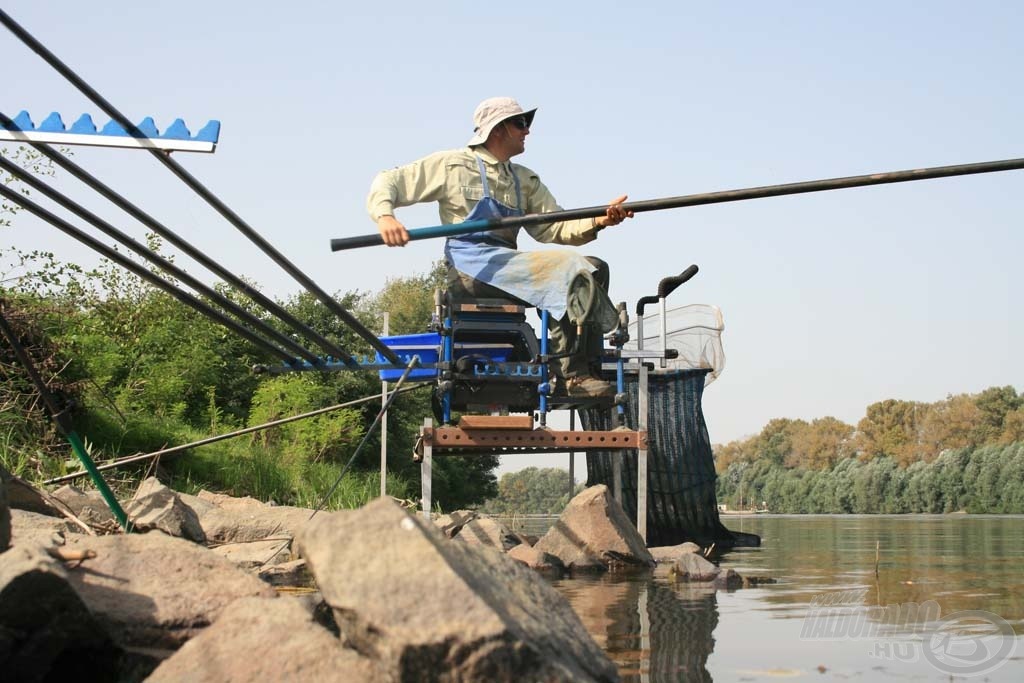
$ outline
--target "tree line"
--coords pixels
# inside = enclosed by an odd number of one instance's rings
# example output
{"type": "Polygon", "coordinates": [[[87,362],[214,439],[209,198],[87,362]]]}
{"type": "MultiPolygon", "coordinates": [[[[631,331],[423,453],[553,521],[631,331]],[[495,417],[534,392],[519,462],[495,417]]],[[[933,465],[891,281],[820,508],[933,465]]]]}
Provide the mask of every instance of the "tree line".
{"type": "Polygon", "coordinates": [[[869,405],[864,416],[855,427],[829,416],[811,421],[774,419],[756,436],[715,447],[718,501],[737,509],[765,508],[779,513],[876,513],[935,512],[1024,513],[1024,398],[1013,386],[991,387],[977,394],[952,395],[935,403],[888,400],[869,405]]]}

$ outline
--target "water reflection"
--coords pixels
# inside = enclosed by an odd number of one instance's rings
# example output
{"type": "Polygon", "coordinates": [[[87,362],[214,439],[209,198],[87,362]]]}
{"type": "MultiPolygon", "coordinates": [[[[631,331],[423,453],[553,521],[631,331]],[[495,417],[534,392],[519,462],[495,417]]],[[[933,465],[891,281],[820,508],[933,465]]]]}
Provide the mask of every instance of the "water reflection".
{"type": "Polygon", "coordinates": [[[761,535],[765,543],[759,548],[736,549],[723,557],[720,564],[747,576],[771,576],[777,584],[719,593],[672,582],[664,565],[654,572],[577,577],[552,582],[573,607],[592,636],[618,666],[625,681],[727,681],[772,680],[791,675],[820,680],[877,679],[944,681],[950,678],[920,655],[922,632],[935,626],[935,605],[944,617],[962,610],[985,610],[1006,619],[1016,634],[1016,654],[987,676],[988,681],[1024,681],[1024,516],[759,516],[727,520],[728,527],[761,535]],[[808,623],[825,599],[848,610],[843,618],[871,626],[858,637],[827,638],[808,630],[808,623]],[[928,609],[893,612],[908,605],[929,605],[928,609]]]}
{"type": "Polygon", "coordinates": [[[630,575],[608,575],[556,581],[555,586],[568,600],[594,638],[616,664],[625,681],[713,681],[706,664],[714,648],[714,632],[718,622],[717,596],[714,590],[672,584],[665,575],[647,572],[630,575]]]}

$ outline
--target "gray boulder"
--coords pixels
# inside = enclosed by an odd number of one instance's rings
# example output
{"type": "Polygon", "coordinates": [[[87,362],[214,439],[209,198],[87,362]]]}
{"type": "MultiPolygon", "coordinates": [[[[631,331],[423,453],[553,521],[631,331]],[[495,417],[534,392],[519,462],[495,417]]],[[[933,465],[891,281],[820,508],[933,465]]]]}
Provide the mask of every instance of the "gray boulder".
{"type": "Polygon", "coordinates": [[[592,639],[565,600],[539,576],[502,554],[461,543],[449,542],[434,525],[412,516],[389,498],[380,498],[357,511],[314,518],[296,537],[299,553],[305,557],[348,645],[381,662],[401,681],[618,681],[617,670],[592,639]]]}
{"type": "Polygon", "coordinates": [[[226,608],[216,622],[162,663],[147,680],[151,683],[188,681],[192,683],[214,683],[266,681],[333,681],[349,683],[382,683],[392,680],[374,662],[343,646],[335,636],[314,621],[308,610],[293,600],[248,598],[237,601],[226,608]]]}
{"type": "Polygon", "coordinates": [[[65,551],[93,550],[97,557],[86,561],[69,575],[69,581],[88,607],[104,625],[118,643],[124,646],[175,649],[209,625],[226,605],[238,598],[250,596],[274,597],[276,593],[271,587],[208,550],[193,543],[155,531],[146,534],[111,535],[98,537],[70,536],[65,551]]]}
{"type": "Polygon", "coordinates": [[[179,498],[178,494],[162,484],[154,477],[145,480],[140,486],[134,497],[125,506],[125,512],[137,531],[159,530],[169,535],[178,537],[198,543],[206,544],[206,537],[196,512],[179,498]]]}
{"type": "Polygon", "coordinates": [[[670,574],[676,581],[689,582],[712,582],[718,577],[721,571],[719,567],[710,562],[700,555],[695,553],[688,553],[678,557],[670,570],[670,574]]]}
{"type": "Polygon", "coordinates": [[[313,579],[308,569],[307,563],[303,558],[265,567],[258,572],[259,578],[273,586],[306,587],[313,585],[313,579]]]}
{"type": "Polygon", "coordinates": [[[509,530],[496,520],[488,517],[478,517],[463,525],[454,538],[473,545],[480,545],[497,549],[502,552],[506,552],[522,543],[522,539],[509,530]]]}
{"type": "Polygon", "coordinates": [[[0,555],[0,668],[4,681],[76,680],[82,677],[84,663],[88,662],[90,676],[97,680],[114,680],[121,653],[69,584],[67,573],[61,564],[51,558],[44,547],[28,543],[19,544],[0,555]]]}
{"type": "Polygon", "coordinates": [[[179,494],[180,499],[195,512],[208,542],[222,543],[245,542],[275,539],[291,539],[295,533],[310,517],[314,510],[296,507],[267,505],[251,498],[237,498],[203,491],[197,496],[179,494]]]}
{"type": "Polygon", "coordinates": [[[52,496],[67,506],[74,515],[90,526],[113,529],[119,527],[116,519],[98,490],[92,490],[87,492],[70,485],[65,485],[52,492],[52,496]]]}
{"type": "Polygon", "coordinates": [[[214,546],[209,549],[218,555],[243,568],[250,569],[257,569],[267,566],[288,562],[292,560],[289,540],[265,540],[236,543],[228,543],[214,546]]]}
{"type": "Polygon", "coordinates": [[[80,529],[61,518],[18,509],[11,509],[11,541],[13,545],[34,544],[48,547],[64,545],[68,537],[82,534],[80,529]]]}
{"type": "Polygon", "coordinates": [[[433,518],[433,522],[442,532],[446,536],[451,538],[459,534],[459,533],[466,524],[476,519],[480,516],[477,512],[469,510],[459,510],[433,518]]]}
{"type": "Polygon", "coordinates": [[[571,500],[558,520],[535,545],[536,549],[556,556],[572,571],[589,571],[630,566],[639,567],[649,567],[656,564],[644,542],[617,501],[613,499],[606,485],[597,485],[584,490],[571,500]]]}
{"type": "Polygon", "coordinates": [[[678,558],[685,554],[693,553],[702,554],[702,549],[698,544],[691,542],[686,542],[672,546],[649,547],[649,551],[656,562],[661,563],[672,563],[678,558]]]}
{"type": "Polygon", "coordinates": [[[532,547],[526,543],[522,543],[510,549],[507,553],[508,557],[534,570],[542,573],[560,576],[565,573],[566,569],[560,559],[555,556],[532,547]]]}

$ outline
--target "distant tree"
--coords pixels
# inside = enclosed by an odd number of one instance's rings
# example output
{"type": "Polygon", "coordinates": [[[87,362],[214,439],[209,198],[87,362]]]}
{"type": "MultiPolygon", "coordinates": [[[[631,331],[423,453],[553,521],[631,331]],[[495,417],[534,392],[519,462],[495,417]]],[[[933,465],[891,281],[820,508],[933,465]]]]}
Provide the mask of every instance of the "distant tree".
{"type": "Polygon", "coordinates": [[[996,441],[1001,444],[1011,444],[1017,442],[1024,442],[1024,408],[1017,408],[1017,409],[1007,413],[1004,418],[1002,432],[996,441]]]}
{"type": "MultiPolygon", "coordinates": [[[[557,468],[545,468],[529,467],[516,472],[505,473],[498,482],[497,496],[485,503],[484,508],[487,512],[498,514],[557,514],[562,512],[570,499],[568,471],[557,468]]],[[[577,491],[581,485],[573,485],[573,492],[577,491]]]]}
{"type": "Polygon", "coordinates": [[[790,439],[790,451],[785,460],[786,467],[803,467],[816,470],[829,470],[838,460],[852,456],[852,439],[855,428],[833,417],[823,417],[794,429],[790,439]]]}
{"type": "Polygon", "coordinates": [[[886,455],[895,458],[903,467],[916,459],[918,453],[919,419],[925,411],[921,410],[925,404],[889,399],[868,406],[865,417],[858,422],[856,444],[859,455],[864,460],[886,455]]]}
{"type": "Polygon", "coordinates": [[[974,401],[980,413],[980,424],[974,442],[981,444],[999,441],[1005,429],[1007,416],[1024,408],[1024,396],[1019,395],[1014,387],[1009,385],[1001,387],[989,387],[974,397],[974,401]]]}

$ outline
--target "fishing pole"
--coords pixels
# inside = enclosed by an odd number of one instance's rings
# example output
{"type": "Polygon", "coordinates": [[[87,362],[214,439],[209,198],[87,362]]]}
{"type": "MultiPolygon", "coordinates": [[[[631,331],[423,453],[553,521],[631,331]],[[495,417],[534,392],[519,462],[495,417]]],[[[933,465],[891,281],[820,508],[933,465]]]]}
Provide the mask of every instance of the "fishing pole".
{"type": "MultiPolygon", "coordinates": [[[[29,142],[32,146],[72,175],[132,217],[179,249],[188,256],[285,323],[332,356],[341,360],[351,367],[356,367],[357,363],[347,352],[298,319],[278,304],[251,285],[222,266],[186,240],[103,183],[74,162],[45,143],[29,142]]],[[[13,123],[6,115],[0,112],[0,124],[7,126],[13,123]]]]}
{"type": "MultiPolygon", "coordinates": [[[[1024,169],[1024,158],[916,169],[758,187],[713,192],[624,203],[621,208],[635,213],[780,196],[956,176],[1024,169]]],[[[544,213],[467,221],[460,223],[412,229],[408,231],[410,240],[418,240],[454,236],[500,228],[542,224],[561,221],[605,216],[608,205],[598,206],[544,213]]],[[[330,244],[331,251],[382,245],[384,241],[380,234],[367,234],[359,236],[331,239],[330,244]]]]}
{"type": "Polygon", "coordinates": [[[244,309],[214,289],[206,285],[166,259],[155,253],[112,225],[5,158],[0,156],[0,168],[88,222],[118,242],[178,280],[216,303],[261,333],[315,366],[321,363],[321,359],[286,335],[280,332],[244,309]]]}
{"type": "Polygon", "coordinates": [[[5,316],[6,302],[0,299],[0,334],[6,338],[19,361],[24,368],[60,432],[67,440],[88,473],[121,527],[126,533],[130,531],[130,524],[126,514],[89,455],[81,438],[74,429],[68,412],[60,408],[41,377],[28,353],[20,343],[17,335],[9,325],[5,316]]]}
{"type": "Polygon", "coordinates": [[[109,259],[159,288],[190,308],[233,331],[257,346],[275,355],[291,366],[296,363],[296,359],[285,351],[265,340],[232,319],[148,270],[111,247],[95,239],[31,200],[1,184],[0,196],[18,204],[30,212],[109,259]]]}
{"type": "MultiPolygon", "coordinates": [[[[204,200],[325,306],[390,362],[397,365],[402,364],[397,354],[339,303],[267,241],[235,212],[165,152],[146,148],[148,152],[204,200]]],[[[0,22],[25,44],[115,121],[131,136],[142,139],[148,137],[131,121],[4,11],[0,8],[0,22]]],[[[349,357],[346,363],[356,367],[356,362],[349,357]]]]}

